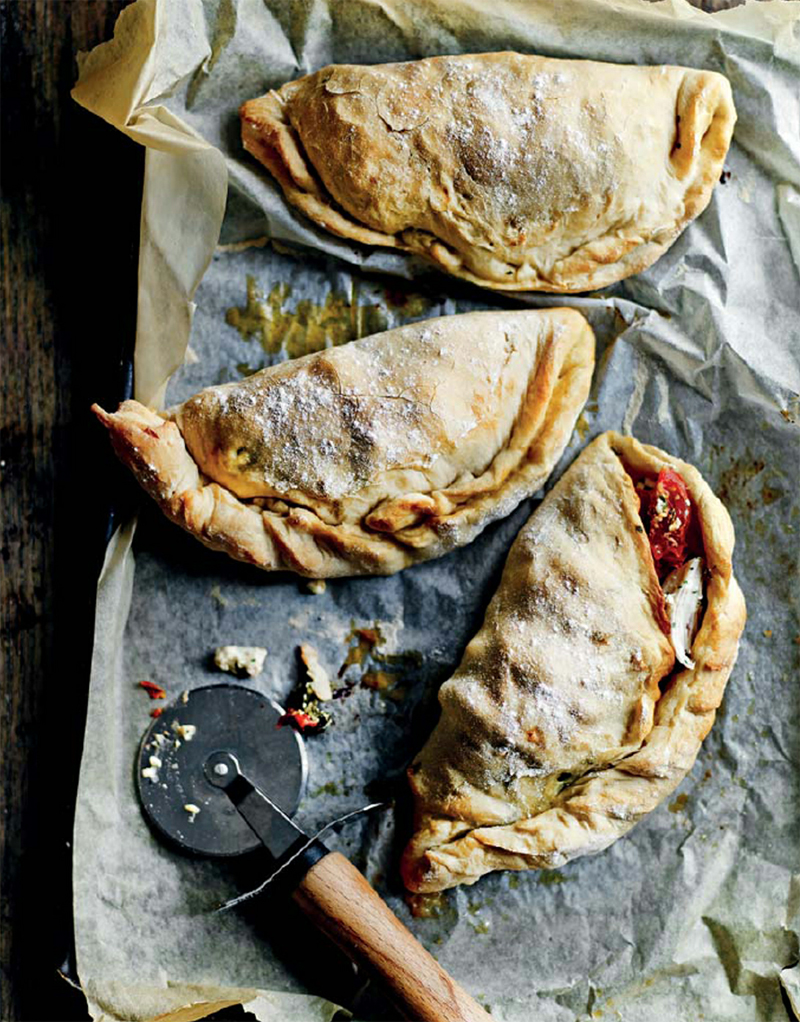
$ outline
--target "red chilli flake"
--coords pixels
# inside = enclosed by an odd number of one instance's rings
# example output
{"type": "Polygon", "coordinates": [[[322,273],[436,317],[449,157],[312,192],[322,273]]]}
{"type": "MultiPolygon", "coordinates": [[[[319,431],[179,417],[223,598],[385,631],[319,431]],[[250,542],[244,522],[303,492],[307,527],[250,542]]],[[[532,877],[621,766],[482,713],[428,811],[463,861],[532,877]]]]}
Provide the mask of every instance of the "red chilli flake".
{"type": "Polygon", "coordinates": [[[161,687],[150,681],[145,681],[143,680],[138,683],[147,693],[150,699],[163,699],[167,696],[165,690],[161,687]]]}
{"type": "Polygon", "coordinates": [[[660,578],[686,561],[690,528],[693,523],[693,509],[687,488],[681,476],[670,467],[660,470],[654,489],[638,489],[641,506],[641,514],[646,527],[653,557],[660,578]]]}
{"type": "Polygon", "coordinates": [[[281,716],[276,726],[280,728],[286,725],[289,725],[302,734],[307,733],[311,733],[320,729],[322,725],[321,721],[312,717],[307,713],[298,709],[290,709],[281,716]]]}
{"type": "Polygon", "coordinates": [[[163,707],[157,707],[152,710],[150,714],[151,717],[156,718],[160,717],[163,712],[163,707]]]}

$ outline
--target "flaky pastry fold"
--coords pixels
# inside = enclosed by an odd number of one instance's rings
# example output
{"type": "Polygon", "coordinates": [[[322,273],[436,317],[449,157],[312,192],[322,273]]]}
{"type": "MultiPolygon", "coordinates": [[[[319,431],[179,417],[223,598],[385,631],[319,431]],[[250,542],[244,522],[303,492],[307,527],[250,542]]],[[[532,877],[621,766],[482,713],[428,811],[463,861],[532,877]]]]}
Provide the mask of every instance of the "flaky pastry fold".
{"type": "Polygon", "coordinates": [[[431,892],[474,881],[491,870],[552,868],[609,846],[667,797],[687,774],[713,721],[734,663],[745,618],[744,600],[732,572],[733,528],[727,512],[695,467],[630,437],[606,432],[585,449],[522,529],[509,554],[501,583],[487,610],[484,625],[468,646],[456,674],[441,687],[441,720],[409,771],[416,809],[415,830],[401,861],[405,883],[412,891],[431,892]],[[633,478],[652,477],[669,466],[684,479],[699,523],[706,571],[705,608],[692,648],[693,670],[676,665],[664,618],[664,599],[641,520],[633,478]]]}
{"type": "Polygon", "coordinates": [[[594,362],[594,336],[586,320],[572,309],[468,313],[409,325],[270,367],[238,382],[207,388],[169,413],[159,413],[126,400],[114,415],[94,406],[119,456],[168,517],[208,546],[267,570],[287,569],[313,578],[363,574],[389,574],[467,543],[491,521],[506,514],[542,486],[567,443],[588,393],[594,362]]]}
{"type": "Polygon", "coordinates": [[[419,254],[451,274],[493,289],[577,292],[603,287],[649,267],[708,203],[723,168],[736,117],[729,81],[719,73],[665,65],[646,67],[549,58],[508,52],[426,58],[411,62],[370,66],[332,65],[242,105],[242,144],[275,176],[288,202],[330,233],[355,241],[419,254]]]}

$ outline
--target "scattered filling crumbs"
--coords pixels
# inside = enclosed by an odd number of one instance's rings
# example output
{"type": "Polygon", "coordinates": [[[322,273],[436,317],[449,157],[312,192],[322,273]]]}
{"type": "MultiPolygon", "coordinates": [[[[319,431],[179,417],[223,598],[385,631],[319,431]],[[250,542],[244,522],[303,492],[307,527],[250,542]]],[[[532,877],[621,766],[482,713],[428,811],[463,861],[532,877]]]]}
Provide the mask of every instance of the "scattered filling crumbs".
{"type": "Polygon", "coordinates": [[[764,637],[771,638],[773,634],[773,633],[772,629],[764,629],[763,632],[764,637]]]}
{"type": "Polygon", "coordinates": [[[385,691],[391,687],[395,678],[388,672],[380,670],[370,670],[363,675],[361,682],[363,686],[378,691],[385,691]]]}
{"type": "Polygon", "coordinates": [[[321,732],[334,722],[330,713],[320,707],[320,703],[332,699],[334,695],[328,673],[321,664],[316,650],[308,644],[302,644],[299,649],[300,657],[307,674],[307,678],[300,691],[296,693],[293,701],[297,702],[299,694],[299,704],[289,708],[278,721],[278,727],[289,725],[302,734],[308,735],[321,732]]]}
{"type": "Polygon", "coordinates": [[[255,677],[262,672],[267,653],[264,647],[223,646],[216,649],[214,655],[214,663],[219,670],[241,676],[255,677]]]}
{"type": "Polygon", "coordinates": [[[150,681],[143,680],[138,682],[139,687],[143,688],[147,693],[150,699],[157,700],[164,699],[166,695],[165,689],[150,681]]]}
{"type": "Polygon", "coordinates": [[[290,708],[279,719],[276,726],[280,728],[287,725],[304,735],[318,733],[324,730],[332,721],[331,715],[321,710],[317,707],[308,711],[304,709],[290,708]]]}
{"type": "MultiPolygon", "coordinates": [[[[197,730],[196,726],[192,724],[183,724],[176,721],[172,725],[173,730],[183,741],[190,742],[194,737],[197,730]]],[[[179,744],[176,744],[175,748],[179,748],[179,744]]]]}
{"type": "Polygon", "coordinates": [[[559,870],[555,869],[553,870],[541,870],[537,877],[538,883],[546,886],[559,885],[567,882],[568,878],[559,870]]]}
{"type": "MultiPolygon", "coordinates": [[[[352,627],[346,641],[356,643],[348,649],[346,658],[338,673],[339,678],[343,677],[351,666],[367,667],[359,680],[362,687],[376,691],[390,699],[398,701],[406,695],[406,688],[399,684],[402,678],[402,669],[418,667],[422,664],[422,655],[417,651],[407,651],[392,653],[379,652],[380,648],[386,641],[377,622],[373,627],[352,627]]],[[[341,698],[351,694],[357,682],[351,680],[334,693],[334,698],[341,698]]]]}
{"type": "Polygon", "coordinates": [[[362,687],[373,690],[386,697],[395,701],[400,701],[406,696],[406,688],[398,684],[400,674],[383,670],[369,670],[361,678],[362,687]]]}
{"type": "Polygon", "coordinates": [[[185,705],[188,703],[189,697],[189,690],[184,690],[181,694],[181,703],[185,705]]]}
{"type": "Polygon", "coordinates": [[[306,588],[308,592],[314,595],[321,595],[325,593],[326,589],[326,582],[323,580],[312,580],[306,583],[306,588]]]}
{"type": "Polygon", "coordinates": [[[305,735],[321,732],[333,723],[331,714],[319,705],[330,700],[340,700],[352,695],[358,686],[375,691],[392,700],[400,700],[406,695],[406,688],[399,684],[402,676],[397,669],[410,664],[418,666],[422,659],[418,652],[382,653],[376,649],[386,641],[377,624],[373,627],[357,627],[354,622],[346,641],[349,645],[345,660],[337,674],[341,679],[352,665],[364,669],[359,678],[348,678],[334,690],[329,673],[323,666],[315,647],[304,643],[299,648],[300,657],[307,674],[307,679],[290,700],[290,706],[277,723],[279,727],[288,725],[305,735]]]}
{"type": "Polygon", "coordinates": [[[183,806],[184,811],[186,811],[189,815],[189,822],[194,824],[196,815],[201,811],[199,807],[192,803],[188,803],[183,806]]]}
{"type": "Polygon", "coordinates": [[[414,894],[406,893],[404,899],[414,918],[439,918],[447,906],[447,892],[414,894]]]}
{"type": "Polygon", "coordinates": [[[343,676],[349,666],[353,665],[360,666],[364,663],[365,658],[383,641],[380,631],[376,628],[359,628],[353,627],[346,640],[357,639],[356,644],[349,649],[345,661],[339,671],[339,677],[343,676]]]}
{"type": "Polygon", "coordinates": [[[322,701],[329,701],[333,695],[330,679],[327,672],[320,662],[318,654],[315,648],[307,644],[301,644],[300,649],[300,655],[309,677],[308,687],[311,695],[322,701]]]}

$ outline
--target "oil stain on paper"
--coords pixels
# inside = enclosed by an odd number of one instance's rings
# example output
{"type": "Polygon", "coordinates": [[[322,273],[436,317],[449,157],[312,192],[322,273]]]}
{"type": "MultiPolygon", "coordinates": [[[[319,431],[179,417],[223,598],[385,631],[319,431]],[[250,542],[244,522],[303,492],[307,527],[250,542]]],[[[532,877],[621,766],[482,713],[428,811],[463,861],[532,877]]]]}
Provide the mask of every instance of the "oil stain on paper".
{"type": "MultiPolygon", "coordinates": [[[[389,329],[399,319],[407,320],[421,316],[430,308],[431,302],[422,295],[391,290],[384,293],[385,304],[374,301],[362,301],[357,282],[353,279],[349,292],[330,290],[321,305],[305,297],[297,300],[290,309],[292,289],[288,283],[276,283],[267,294],[253,275],[248,274],[246,281],[246,301],[244,305],[230,307],[226,313],[226,323],[238,331],[244,341],[257,340],[268,356],[283,352],[291,359],[389,329]]],[[[246,376],[265,367],[242,362],[237,365],[239,372],[246,376]]]]}

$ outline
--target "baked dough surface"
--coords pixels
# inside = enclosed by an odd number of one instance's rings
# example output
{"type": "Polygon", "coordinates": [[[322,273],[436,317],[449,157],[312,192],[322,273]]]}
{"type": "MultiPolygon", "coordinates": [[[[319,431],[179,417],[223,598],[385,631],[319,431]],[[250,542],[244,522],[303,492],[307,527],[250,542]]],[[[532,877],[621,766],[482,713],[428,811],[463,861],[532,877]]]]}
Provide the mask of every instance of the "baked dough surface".
{"type": "Polygon", "coordinates": [[[649,267],[708,203],[722,170],[736,118],[729,81],[718,73],[664,65],[643,67],[541,57],[508,52],[429,58],[411,62],[371,66],[332,65],[243,104],[241,111],[243,146],[270,170],[290,203],[328,232],[366,244],[391,247],[422,255],[451,274],[494,289],[578,292],[603,287],[649,267]]]}
{"type": "Polygon", "coordinates": [[[543,485],[566,445],[589,390],[594,362],[594,336],[586,320],[572,309],[470,313],[413,324],[274,366],[238,382],[207,388],[170,413],[159,414],[131,400],[113,414],[93,408],[108,429],[116,451],[169,518],[213,548],[268,570],[288,569],[313,578],[363,574],[389,574],[468,542],[491,521],[508,513],[543,485]]]}
{"type": "Polygon", "coordinates": [[[498,591],[488,607],[483,627],[470,643],[454,676],[441,687],[441,720],[409,771],[416,808],[415,830],[401,865],[406,886],[427,893],[474,881],[491,870],[551,868],[608,847],[669,795],[690,769],[713,720],[734,663],[745,618],[745,603],[732,572],[733,529],[728,513],[695,468],[633,438],[607,432],[589,445],[528,521],[512,546],[498,591]],[[654,476],[669,465],[682,475],[699,519],[707,573],[705,613],[692,647],[693,670],[675,664],[664,612],[664,599],[638,512],[639,503],[629,474],[654,476]]]}

